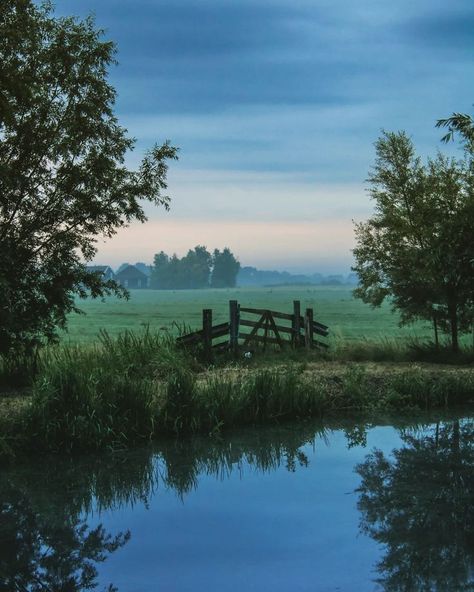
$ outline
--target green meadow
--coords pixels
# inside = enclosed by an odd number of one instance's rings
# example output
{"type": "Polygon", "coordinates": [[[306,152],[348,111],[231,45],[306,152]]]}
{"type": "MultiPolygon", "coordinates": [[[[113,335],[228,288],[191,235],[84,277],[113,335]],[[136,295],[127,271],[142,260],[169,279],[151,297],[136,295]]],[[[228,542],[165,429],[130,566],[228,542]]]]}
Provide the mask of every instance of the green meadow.
{"type": "Polygon", "coordinates": [[[291,313],[293,300],[300,300],[302,312],[307,307],[314,308],[314,318],[330,327],[331,339],[339,341],[359,341],[364,340],[377,341],[434,340],[430,324],[422,323],[399,328],[399,315],[392,312],[388,303],[379,309],[375,309],[352,297],[352,286],[306,286],[301,287],[246,288],[197,290],[139,290],[131,291],[129,300],[113,298],[80,301],[79,306],[85,314],[73,314],[69,319],[69,330],[62,336],[65,342],[88,342],[95,341],[100,330],[105,329],[112,337],[126,330],[136,331],[147,325],[152,329],[178,333],[177,325],[195,329],[200,327],[203,308],[213,308],[213,320],[217,323],[228,319],[228,301],[235,298],[242,306],[271,309],[291,313]]]}

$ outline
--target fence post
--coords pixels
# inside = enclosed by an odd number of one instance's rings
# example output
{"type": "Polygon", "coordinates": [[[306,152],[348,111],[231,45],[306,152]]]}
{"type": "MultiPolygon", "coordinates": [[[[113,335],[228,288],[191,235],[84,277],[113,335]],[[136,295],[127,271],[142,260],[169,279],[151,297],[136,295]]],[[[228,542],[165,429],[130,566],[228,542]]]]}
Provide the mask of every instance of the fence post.
{"type": "Polygon", "coordinates": [[[203,329],[202,327],[203,335],[203,347],[205,359],[208,361],[212,361],[212,309],[203,309],[202,317],[202,321],[203,329]]]}
{"type": "Polygon", "coordinates": [[[237,300],[229,300],[229,344],[230,350],[233,356],[237,356],[238,352],[238,345],[239,323],[239,306],[237,300]]]}
{"type": "Polygon", "coordinates": [[[305,345],[306,349],[311,349],[313,345],[313,309],[307,307],[304,320],[305,322],[305,345]]]}
{"type": "Polygon", "coordinates": [[[292,339],[293,347],[296,348],[300,346],[300,336],[301,326],[300,319],[301,315],[300,302],[299,300],[293,300],[293,315],[292,326],[293,332],[292,339]]]}
{"type": "Polygon", "coordinates": [[[439,348],[438,326],[437,321],[437,312],[435,311],[434,310],[433,317],[434,332],[435,338],[435,347],[437,351],[439,348]]]}

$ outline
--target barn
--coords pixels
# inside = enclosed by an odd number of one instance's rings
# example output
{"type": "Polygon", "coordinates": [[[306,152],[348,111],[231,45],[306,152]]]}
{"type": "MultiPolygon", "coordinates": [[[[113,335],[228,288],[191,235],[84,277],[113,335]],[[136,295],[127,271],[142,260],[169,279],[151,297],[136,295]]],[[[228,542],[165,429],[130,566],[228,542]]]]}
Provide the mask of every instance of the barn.
{"type": "Polygon", "coordinates": [[[106,265],[94,265],[92,266],[87,266],[87,271],[91,273],[101,273],[101,279],[106,280],[115,280],[115,275],[111,267],[106,265]]]}
{"type": "Polygon", "coordinates": [[[133,265],[129,265],[115,274],[115,280],[123,287],[127,289],[145,289],[149,287],[149,277],[133,265]]]}

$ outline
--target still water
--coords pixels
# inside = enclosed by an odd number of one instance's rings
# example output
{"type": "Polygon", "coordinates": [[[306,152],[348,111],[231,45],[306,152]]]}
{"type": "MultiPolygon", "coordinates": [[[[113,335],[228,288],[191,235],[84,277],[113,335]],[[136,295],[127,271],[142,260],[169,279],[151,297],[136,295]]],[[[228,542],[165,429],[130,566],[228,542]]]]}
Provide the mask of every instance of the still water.
{"type": "Polygon", "coordinates": [[[202,438],[162,444],[129,452],[66,460],[52,458],[2,471],[0,478],[0,591],[46,591],[119,590],[123,592],[252,591],[454,591],[474,588],[474,416],[457,416],[423,416],[393,425],[299,423],[285,426],[253,428],[212,440],[202,438]]]}

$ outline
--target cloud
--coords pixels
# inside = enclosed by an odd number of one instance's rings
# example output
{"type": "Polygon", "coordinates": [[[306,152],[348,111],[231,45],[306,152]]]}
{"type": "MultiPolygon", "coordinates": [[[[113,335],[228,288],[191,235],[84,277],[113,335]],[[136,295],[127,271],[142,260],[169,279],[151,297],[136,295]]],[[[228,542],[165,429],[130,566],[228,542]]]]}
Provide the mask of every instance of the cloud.
{"type": "Polygon", "coordinates": [[[180,159],[183,167],[190,169],[245,170],[277,173],[292,172],[295,181],[302,177],[315,183],[342,182],[363,183],[373,151],[370,140],[361,147],[360,136],[371,135],[374,140],[378,136],[377,119],[373,117],[378,105],[367,104],[354,106],[317,108],[312,106],[302,106],[296,110],[293,106],[265,106],[241,107],[212,114],[175,115],[151,116],[129,115],[122,118],[125,125],[140,140],[138,152],[158,138],[170,137],[176,145],[181,147],[180,159]]]}
{"type": "MultiPolygon", "coordinates": [[[[175,170],[171,174],[169,179],[172,199],[171,211],[165,216],[171,220],[193,219],[199,221],[232,220],[251,223],[257,220],[264,222],[316,222],[336,218],[351,221],[351,217],[366,218],[371,208],[368,197],[362,184],[317,184],[289,173],[270,173],[233,171],[175,170]],[[352,203],[352,207],[348,209],[348,203],[352,203]]],[[[147,208],[147,212],[152,219],[163,217],[162,210],[147,208]]]]}
{"type": "MultiPolygon", "coordinates": [[[[272,252],[284,257],[280,245],[285,233],[270,232],[264,242],[246,241],[250,226],[257,223],[280,229],[286,224],[301,230],[304,241],[289,235],[286,264],[290,265],[289,252],[298,260],[310,261],[311,248],[320,255],[325,245],[313,239],[308,227],[318,228],[330,247],[335,266],[350,258],[351,218],[366,218],[372,208],[363,186],[374,157],[373,143],[382,129],[408,131],[422,157],[440,149],[459,155],[456,146],[442,146],[434,122],[456,111],[471,111],[474,95],[474,64],[472,60],[474,3],[470,0],[399,0],[392,2],[375,0],[183,0],[62,0],[56,9],[63,14],[96,12],[97,22],[118,45],[119,67],[111,69],[111,81],[118,91],[117,112],[119,119],[137,139],[137,149],[127,160],[135,166],[146,147],[167,137],[181,149],[179,162],[171,165],[169,179],[172,210],[166,219],[173,231],[166,234],[169,245],[211,241],[203,231],[220,232],[219,220],[235,238],[236,253],[253,244],[249,259],[271,262],[272,252]],[[330,226],[338,220],[334,236],[347,232],[344,241],[334,243],[323,229],[330,226]],[[190,220],[194,220],[199,233],[193,235],[190,220]]],[[[153,249],[151,237],[143,253],[153,249]]],[[[149,210],[154,225],[157,212],[149,210]]],[[[141,244],[138,235],[131,238],[141,244]]]]}

